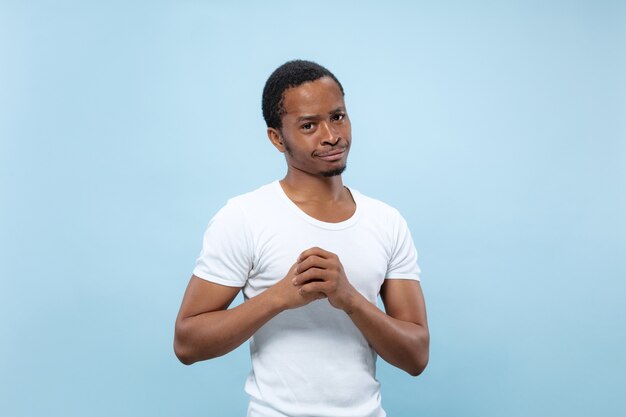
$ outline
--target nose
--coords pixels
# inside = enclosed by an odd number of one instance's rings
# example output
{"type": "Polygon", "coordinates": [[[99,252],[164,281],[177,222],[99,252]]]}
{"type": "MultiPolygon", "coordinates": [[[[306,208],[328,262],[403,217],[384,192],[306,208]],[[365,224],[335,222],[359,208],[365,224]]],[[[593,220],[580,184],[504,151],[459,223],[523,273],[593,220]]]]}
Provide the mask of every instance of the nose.
{"type": "Polygon", "coordinates": [[[334,146],[340,139],[340,136],[338,132],[332,124],[327,122],[323,122],[321,128],[320,134],[321,134],[320,140],[321,144],[334,146]]]}

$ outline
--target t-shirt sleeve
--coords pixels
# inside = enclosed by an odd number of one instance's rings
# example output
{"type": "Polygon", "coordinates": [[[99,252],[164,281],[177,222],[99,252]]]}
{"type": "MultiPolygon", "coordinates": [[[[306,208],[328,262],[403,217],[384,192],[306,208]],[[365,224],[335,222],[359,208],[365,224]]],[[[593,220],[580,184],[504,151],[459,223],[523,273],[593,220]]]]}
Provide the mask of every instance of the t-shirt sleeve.
{"type": "Polygon", "coordinates": [[[249,273],[252,268],[251,241],[244,213],[238,205],[229,201],[210,221],[204,234],[201,253],[197,259],[193,274],[199,278],[219,284],[234,287],[244,287],[249,273]]]}
{"type": "Polygon", "coordinates": [[[394,233],[392,242],[393,248],[391,258],[389,262],[385,279],[410,279],[420,281],[420,275],[421,271],[418,265],[417,260],[418,255],[409,229],[406,220],[400,214],[396,212],[393,229],[394,233]]]}

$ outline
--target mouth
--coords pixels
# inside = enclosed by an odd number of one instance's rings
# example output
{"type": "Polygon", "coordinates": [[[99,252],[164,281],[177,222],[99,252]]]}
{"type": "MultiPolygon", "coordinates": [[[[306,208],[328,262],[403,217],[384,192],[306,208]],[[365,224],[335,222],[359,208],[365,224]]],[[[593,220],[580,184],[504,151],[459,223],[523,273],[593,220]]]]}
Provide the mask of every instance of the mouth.
{"type": "Polygon", "coordinates": [[[346,147],[343,147],[326,152],[320,153],[315,154],[316,157],[325,161],[330,161],[328,162],[336,161],[342,159],[346,151],[346,147]]]}

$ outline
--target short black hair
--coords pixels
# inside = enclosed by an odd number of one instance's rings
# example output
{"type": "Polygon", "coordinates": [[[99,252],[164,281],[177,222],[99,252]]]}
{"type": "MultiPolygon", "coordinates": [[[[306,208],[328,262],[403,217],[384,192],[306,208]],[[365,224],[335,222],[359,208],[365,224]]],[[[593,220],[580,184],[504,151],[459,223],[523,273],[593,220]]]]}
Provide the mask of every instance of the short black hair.
{"type": "Polygon", "coordinates": [[[282,128],[282,123],[281,118],[286,113],[283,105],[284,99],[284,93],[287,89],[328,76],[334,80],[340,88],[342,95],[344,95],[343,87],[336,77],[326,68],[312,61],[300,60],[293,60],[287,62],[276,69],[267,80],[263,90],[262,101],[262,108],[263,116],[268,127],[278,129],[282,128]]]}

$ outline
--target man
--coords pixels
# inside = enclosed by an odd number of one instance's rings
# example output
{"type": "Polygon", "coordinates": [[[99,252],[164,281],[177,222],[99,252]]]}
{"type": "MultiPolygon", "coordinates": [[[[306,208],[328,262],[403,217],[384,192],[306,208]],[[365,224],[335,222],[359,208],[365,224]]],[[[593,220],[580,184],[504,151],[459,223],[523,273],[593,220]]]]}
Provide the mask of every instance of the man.
{"type": "Polygon", "coordinates": [[[396,210],[343,185],[341,175],[345,168],[351,143],[351,125],[346,111],[343,88],[335,76],[323,67],[309,61],[290,61],[275,70],[266,83],[263,93],[263,112],[270,141],[285,157],[288,166],[285,178],[230,200],[211,220],[205,233],[202,250],[185,294],[176,323],[174,348],[179,359],[186,364],[225,355],[249,339],[253,368],[244,386],[250,397],[248,417],[318,416],[386,416],[381,406],[379,384],[375,377],[376,354],[412,375],[420,374],[428,362],[429,338],[424,301],[419,282],[417,255],[406,223],[396,210]],[[227,308],[242,288],[246,302],[233,308],[227,308]],[[380,293],[386,313],[377,308],[376,299],[380,293]]]}

